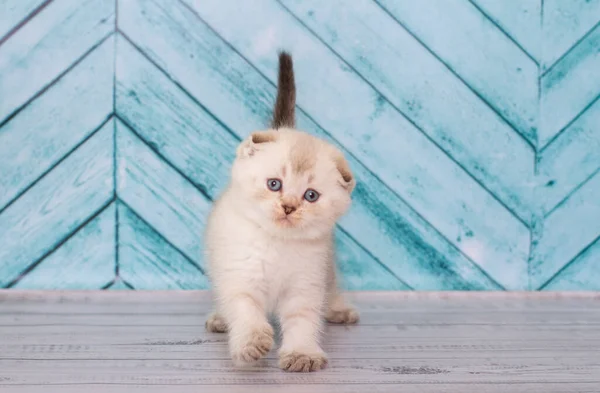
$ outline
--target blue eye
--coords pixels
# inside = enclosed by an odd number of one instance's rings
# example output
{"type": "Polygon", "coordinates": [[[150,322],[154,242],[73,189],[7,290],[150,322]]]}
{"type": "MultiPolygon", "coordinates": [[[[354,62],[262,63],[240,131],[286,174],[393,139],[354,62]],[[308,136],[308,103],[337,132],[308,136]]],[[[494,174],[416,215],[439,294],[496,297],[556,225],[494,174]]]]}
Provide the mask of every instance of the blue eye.
{"type": "Polygon", "coordinates": [[[282,184],[281,180],[277,179],[268,179],[267,182],[267,186],[270,190],[275,192],[280,190],[282,188],[282,184]]]}
{"type": "Polygon", "coordinates": [[[318,192],[312,189],[307,189],[304,195],[304,199],[308,200],[307,201],[312,203],[317,201],[320,195],[318,192]]]}

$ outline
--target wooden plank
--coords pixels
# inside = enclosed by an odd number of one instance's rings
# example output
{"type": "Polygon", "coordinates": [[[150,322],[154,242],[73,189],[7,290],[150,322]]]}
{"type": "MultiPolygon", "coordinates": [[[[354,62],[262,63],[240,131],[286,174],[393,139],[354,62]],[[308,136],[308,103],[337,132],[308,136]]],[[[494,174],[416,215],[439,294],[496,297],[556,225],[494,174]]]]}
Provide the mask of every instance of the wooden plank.
{"type": "MultiPolygon", "coordinates": [[[[510,346],[499,343],[486,344],[483,340],[470,343],[465,340],[443,346],[438,344],[428,344],[423,339],[413,345],[409,345],[396,342],[382,343],[363,343],[349,342],[342,344],[331,344],[325,341],[324,348],[330,359],[334,359],[339,363],[346,359],[402,359],[406,361],[410,359],[455,359],[459,350],[461,358],[485,361],[489,360],[491,351],[493,358],[507,361],[518,358],[525,362],[535,363],[540,359],[550,359],[560,351],[562,358],[574,362],[578,359],[593,358],[599,349],[597,345],[587,348],[582,344],[574,348],[567,348],[570,343],[566,340],[556,343],[551,340],[538,341],[535,346],[529,345],[524,340],[512,342],[510,346]]],[[[42,344],[5,344],[0,359],[9,360],[51,360],[58,361],[66,358],[83,361],[93,359],[106,361],[135,359],[144,360],[229,360],[229,354],[226,348],[226,338],[204,337],[195,336],[191,339],[172,338],[151,344],[101,344],[95,343],[73,344],[53,344],[49,342],[42,344]]],[[[567,335],[573,333],[572,328],[561,333],[567,335]]],[[[201,332],[204,320],[195,329],[201,332]]],[[[455,341],[450,337],[445,337],[446,341],[455,341]]],[[[269,358],[276,357],[272,353],[269,358]]]]}
{"type": "MultiPolygon", "coordinates": [[[[269,80],[267,81],[186,9],[175,5],[160,8],[151,2],[124,2],[119,18],[120,26],[126,34],[176,80],[183,85],[229,127],[242,137],[255,129],[264,128],[270,113],[275,90],[273,84],[276,68],[268,71],[269,80]],[[150,39],[153,35],[162,39],[150,39]]],[[[389,245],[384,251],[380,250],[376,257],[391,268],[391,263],[405,272],[418,270],[420,275],[400,276],[413,287],[439,288],[496,287],[491,280],[471,265],[468,259],[455,250],[423,218],[411,211],[409,207],[386,189],[379,179],[373,179],[372,174],[356,161],[352,161],[354,171],[368,174],[368,178],[359,178],[359,183],[368,184],[369,190],[375,190],[368,198],[370,202],[383,198],[393,202],[394,206],[387,209],[384,203],[377,203],[379,217],[355,215],[353,220],[343,223],[344,228],[374,253],[378,251],[366,242],[389,245]],[[440,265],[451,266],[451,272],[439,279],[440,270],[434,270],[440,265]],[[389,212],[393,216],[385,217],[384,212],[389,212]],[[409,234],[404,241],[403,233],[409,234]],[[373,228],[371,233],[364,228],[373,228]],[[397,232],[386,232],[389,228],[397,232]],[[454,250],[446,254],[447,249],[454,250]],[[394,210],[402,209],[405,213],[394,210]],[[353,226],[360,222],[361,226],[353,226]]],[[[454,228],[450,241],[473,253],[474,247],[461,242],[465,234],[471,234],[463,225],[454,228]]],[[[300,111],[299,122],[301,126],[318,133],[320,128],[300,111]]],[[[360,213],[374,209],[369,206],[361,206],[362,200],[358,200],[349,217],[360,207],[360,213]]],[[[376,154],[369,152],[370,159],[377,159],[376,154]]],[[[341,132],[346,126],[336,128],[341,132]]],[[[517,230],[509,233],[521,233],[517,230]]],[[[395,158],[400,153],[394,152],[395,158]]]]}
{"type": "Polygon", "coordinates": [[[44,259],[42,263],[16,283],[15,288],[24,289],[99,289],[115,277],[116,239],[115,235],[116,221],[116,209],[113,202],[95,218],[78,231],[61,246],[44,259]]]}
{"type": "Polygon", "coordinates": [[[29,105],[16,117],[0,128],[0,164],[3,174],[0,178],[0,211],[13,199],[58,162],[84,140],[102,124],[112,112],[113,107],[114,41],[111,37],[91,53],[67,75],[56,83],[45,93],[29,105]]]}
{"type": "Polygon", "coordinates": [[[600,122],[600,100],[598,100],[586,111],[555,140],[551,143],[540,153],[538,165],[541,189],[537,196],[541,207],[542,213],[549,213],[559,203],[600,168],[600,132],[598,126],[600,122]]]}
{"type": "MultiPolygon", "coordinates": [[[[414,383],[405,381],[394,384],[376,384],[372,383],[367,387],[363,385],[335,385],[310,383],[306,384],[293,384],[294,393],[314,393],[329,392],[333,389],[340,393],[363,393],[367,388],[369,392],[378,393],[412,393],[416,391],[423,393],[461,393],[472,391],[491,393],[564,393],[565,391],[581,393],[597,393],[597,382],[590,383],[580,382],[551,384],[543,382],[537,383],[518,384],[510,382],[493,384],[472,382],[462,383],[414,383]]],[[[165,391],[165,385],[151,385],[144,383],[131,383],[123,384],[105,383],[107,384],[83,385],[56,384],[51,387],[61,393],[78,393],[83,389],[91,393],[126,393],[133,392],[156,393],[165,391]]],[[[216,393],[253,393],[257,391],[268,393],[281,392],[282,385],[253,384],[251,385],[210,385],[210,391],[216,393]]],[[[7,386],[3,388],[6,393],[46,393],[51,391],[48,386],[32,385],[7,386]]],[[[175,388],[170,386],[169,391],[180,393],[198,393],[199,385],[180,385],[175,388]]]]}
{"type": "Polygon", "coordinates": [[[526,52],[539,62],[542,56],[541,27],[541,0],[504,0],[500,2],[495,0],[472,0],[493,22],[509,36],[515,40],[526,52]]]}
{"type": "Polygon", "coordinates": [[[596,240],[590,247],[586,249],[579,255],[556,277],[545,286],[544,290],[560,291],[579,290],[600,291],[600,240],[596,240]]]}
{"type": "MultiPolygon", "coordinates": [[[[532,287],[537,289],[555,274],[567,263],[595,240],[600,233],[600,172],[586,183],[546,218],[541,239],[533,250],[531,272],[532,287]]],[[[600,276],[591,279],[600,280],[600,276]]]]}
{"type": "Polygon", "coordinates": [[[230,165],[234,158],[239,141],[227,132],[221,124],[182,91],[120,35],[117,45],[117,75],[116,106],[118,116],[130,126],[150,145],[191,180],[199,188],[212,198],[222,192],[228,181],[230,165]]]}
{"type": "Polygon", "coordinates": [[[600,21],[600,1],[596,0],[577,0],[573,1],[553,0],[544,0],[542,13],[543,17],[542,24],[543,28],[542,53],[543,57],[542,70],[546,70],[570,49],[574,44],[600,21]]]}
{"type": "MultiPolygon", "coordinates": [[[[229,169],[239,140],[228,133],[226,129],[182,92],[134,48],[121,37],[117,45],[117,101],[118,115],[135,129],[142,138],[173,164],[212,198],[217,196],[225,187],[229,178],[229,169]]],[[[365,288],[369,285],[359,280],[367,278],[368,283],[377,283],[376,289],[406,289],[404,285],[384,270],[378,267],[377,262],[364,252],[356,251],[360,248],[345,236],[346,241],[340,243],[344,258],[342,262],[349,268],[347,272],[354,274],[354,288],[365,288]]],[[[186,289],[206,287],[206,283],[189,281],[181,284],[186,289]]],[[[141,288],[131,278],[131,284],[140,289],[144,288],[151,289],[147,280],[141,288]]],[[[160,284],[155,290],[169,285],[170,279],[160,284]]]]}
{"type": "Polygon", "coordinates": [[[86,0],[84,4],[79,0],[66,0],[51,3],[0,47],[0,90],[4,93],[0,105],[0,123],[39,91],[48,86],[63,72],[112,31],[115,25],[115,2],[108,0],[86,0]]]}
{"type": "Polygon", "coordinates": [[[114,290],[119,291],[123,290],[125,291],[129,291],[133,290],[132,288],[125,283],[122,279],[118,278],[107,288],[107,290],[116,291],[114,290]]]}
{"type": "Polygon", "coordinates": [[[477,295],[461,293],[355,292],[348,295],[359,305],[365,318],[356,326],[327,326],[323,342],[330,357],[330,366],[321,372],[307,375],[281,372],[275,365],[276,351],[253,368],[235,368],[228,356],[226,336],[205,332],[200,325],[210,308],[208,292],[186,291],[86,292],[0,291],[0,363],[3,373],[0,383],[2,391],[32,391],[37,385],[51,391],[68,386],[100,392],[162,389],[172,391],[189,388],[213,390],[216,386],[224,386],[230,391],[239,388],[278,387],[296,388],[329,391],[334,383],[338,391],[364,391],[365,385],[374,391],[431,391],[460,392],[473,390],[491,392],[512,391],[522,386],[529,392],[589,391],[600,383],[600,362],[596,354],[600,349],[597,327],[600,322],[599,293],[576,293],[572,295],[557,293],[481,293],[477,295]],[[387,318],[403,319],[406,323],[390,325],[380,323],[387,318]],[[185,315],[176,316],[170,313],[185,307],[185,315]],[[142,314],[139,310],[152,310],[152,314],[142,314]],[[33,306],[39,313],[27,313],[33,306]],[[549,317],[558,323],[547,323],[549,317]]]}
{"type": "MultiPolygon", "coordinates": [[[[353,204],[351,209],[341,220],[341,226],[364,246],[380,261],[411,287],[420,290],[497,290],[502,288],[481,270],[474,263],[411,208],[354,158],[350,156],[350,163],[358,182],[353,194],[353,204]]],[[[318,135],[324,131],[316,126],[308,130],[318,135]]],[[[462,239],[457,237],[456,241],[460,243],[462,239]]]]}
{"type": "MultiPolygon", "coordinates": [[[[362,322],[354,327],[330,325],[325,328],[324,344],[328,346],[356,347],[358,351],[372,353],[377,350],[387,353],[396,350],[413,354],[419,351],[439,351],[443,345],[446,356],[453,347],[476,352],[493,349],[498,350],[547,352],[555,349],[578,351],[597,350],[600,345],[600,338],[597,333],[600,322],[600,314],[597,309],[567,311],[561,308],[540,311],[532,308],[520,310],[467,311],[469,304],[462,304],[462,310],[454,304],[449,312],[436,305],[422,307],[427,312],[412,310],[392,310],[403,315],[394,315],[390,310],[370,309],[359,304],[362,322]],[[450,342],[431,341],[431,336],[437,336],[450,342]],[[570,337],[569,331],[577,330],[576,337],[570,337]],[[394,344],[397,348],[380,349],[394,344]]],[[[117,309],[113,312],[106,307],[96,307],[86,312],[81,311],[84,307],[67,306],[58,308],[51,306],[45,306],[51,313],[31,312],[31,306],[22,311],[2,312],[0,327],[2,334],[0,344],[16,349],[13,345],[26,345],[31,351],[44,349],[51,345],[59,346],[76,345],[108,345],[102,331],[110,329],[115,336],[109,344],[136,345],[202,345],[205,350],[218,350],[212,344],[226,342],[226,336],[214,336],[201,329],[213,305],[209,303],[191,305],[183,311],[181,306],[173,305],[171,310],[152,310],[149,304],[130,303],[126,305],[116,305],[117,309]]]]}
{"type": "Polygon", "coordinates": [[[2,263],[0,274],[0,286],[4,286],[19,275],[24,269],[41,258],[56,247],[91,216],[108,204],[113,195],[113,127],[107,127],[87,141],[76,151],[70,155],[57,167],[33,186],[28,192],[0,214],[0,237],[3,241],[3,245],[0,249],[0,259],[2,263]]]}
{"type": "MultiPolygon", "coordinates": [[[[585,291],[562,292],[518,291],[503,292],[483,291],[476,292],[464,291],[352,291],[344,293],[352,301],[369,309],[404,310],[412,310],[429,313],[434,305],[439,306],[434,311],[445,310],[452,312],[450,306],[460,307],[477,312],[494,308],[522,310],[594,310],[599,307],[600,293],[585,291]]],[[[212,293],[208,291],[138,291],[130,293],[87,291],[4,290],[0,289],[0,303],[4,306],[0,310],[0,314],[4,312],[7,305],[17,305],[25,308],[30,306],[45,309],[48,304],[60,303],[62,307],[83,305],[84,307],[72,312],[85,313],[90,303],[96,307],[111,306],[148,305],[158,312],[165,312],[173,306],[187,307],[197,313],[198,304],[209,304],[212,300],[212,293]]],[[[49,308],[48,313],[53,313],[49,308]]]]}
{"type": "MultiPolygon", "coordinates": [[[[129,44],[121,37],[117,46],[117,106],[119,116],[138,131],[142,137],[166,158],[183,172],[211,197],[215,197],[224,188],[229,177],[229,170],[238,140],[227,132],[217,121],[200,108],[129,44]]],[[[369,287],[369,283],[377,283],[375,289],[407,289],[404,285],[379,266],[376,261],[341,233],[344,240],[340,244],[346,273],[354,275],[349,278],[356,289],[369,287]]],[[[196,282],[192,281],[179,283],[186,289],[207,287],[205,282],[196,282]]],[[[151,288],[146,280],[141,288],[132,278],[126,278],[138,289],[151,288]]],[[[172,285],[170,279],[160,284],[156,289],[172,285]]],[[[136,271],[141,274],[141,268],[136,271]]]]}
{"type": "MultiPolygon", "coordinates": [[[[327,335],[337,335],[342,329],[349,337],[371,335],[375,337],[402,337],[409,341],[413,339],[425,339],[431,335],[436,335],[459,340],[471,339],[479,345],[487,341],[499,342],[508,339],[514,342],[521,340],[550,341],[557,335],[565,336],[576,325],[580,339],[598,339],[597,326],[599,309],[594,305],[584,302],[585,306],[573,310],[565,311],[565,306],[556,306],[552,308],[516,308],[508,306],[481,313],[471,305],[459,302],[450,303],[447,309],[442,309],[442,302],[427,305],[419,302],[411,301],[406,309],[375,308],[359,303],[358,307],[366,318],[361,323],[350,329],[337,325],[329,325],[324,329],[327,335]],[[403,316],[391,317],[384,320],[377,313],[403,313],[403,316]],[[506,323],[495,324],[500,318],[491,317],[493,313],[499,313],[507,318],[506,323]],[[533,313],[529,318],[514,319],[524,312],[533,313]],[[427,312],[416,310],[415,304],[422,306],[427,312]],[[462,321],[451,315],[461,313],[462,321]],[[572,319],[571,323],[560,318],[572,319]],[[493,338],[489,337],[493,329],[493,338]],[[456,304],[462,305],[462,310],[456,304]]],[[[43,314],[41,305],[36,309],[28,305],[20,312],[7,303],[8,311],[0,313],[0,326],[5,327],[49,328],[64,329],[87,327],[94,330],[103,326],[119,327],[130,333],[135,333],[134,327],[146,329],[170,326],[180,334],[203,324],[207,313],[211,310],[212,302],[197,302],[184,309],[180,304],[172,304],[167,307],[160,307],[152,313],[147,304],[130,302],[116,304],[114,313],[102,306],[93,305],[93,313],[84,313],[72,306],[51,307],[51,311],[43,314]],[[126,308],[141,307],[140,312],[125,313],[126,308]],[[173,318],[173,313],[178,313],[177,318],[173,318]]],[[[159,292],[153,291],[154,295],[162,296],[159,292]]]]}
{"type": "Polygon", "coordinates": [[[497,32],[489,26],[472,27],[479,32],[465,31],[462,35],[456,26],[446,26],[461,21],[460,26],[471,26],[485,20],[470,6],[464,2],[423,2],[416,4],[393,2],[383,2],[398,19],[455,71],[450,71],[406,30],[400,26],[371,0],[353,2],[353,7],[344,7],[341,3],[329,2],[327,7],[312,2],[284,1],[285,5],[383,95],[388,100],[424,132],[465,169],[503,202],[523,221],[529,223],[534,152],[529,145],[454,74],[458,74],[510,120],[518,125],[518,129],[531,140],[535,139],[532,125],[536,122],[537,104],[537,66],[499,36],[489,47],[498,47],[498,53],[494,56],[480,49],[487,46],[483,43],[470,51],[463,39],[471,44],[475,42],[473,36],[484,36],[491,41],[497,32]],[[502,98],[510,95],[509,90],[515,96],[523,97],[526,102],[502,102],[502,98]],[[504,78],[513,79],[525,89],[516,93],[504,78]],[[501,89],[492,83],[489,73],[495,74],[501,89]],[[482,63],[495,63],[495,66],[472,67],[482,63]],[[505,75],[508,69],[519,77],[505,75]],[[484,54],[491,59],[478,61],[484,54]],[[432,26],[433,30],[418,27],[426,25],[432,26]],[[474,69],[487,71],[477,73],[474,69]],[[514,116],[515,111],[524,112],[514,116]]]}
{"type": "Polygon", "coordinates": [[[567,360],[539,360],[534,364],[525,364],[512,361],[493,360],[485,363],[480,360],[463,360],[458,358],[453,361],[384,359],[373,361],[369,359],[346,359],[342,362],[331,361],[327,369],[307,375],[300,373],[285,373],[275,368],[273,361],[254,366],[250,371],[233,367],[231,360],[197,360],[177,361],[147,360],[128,360],[98,361],[62,360],[59,365],[69,371],[65,373],[56,373],[57,361],[0,361],[4,375],[8,377],[10,384],[59,384],[138,383],[143,379],[147,384],[174,385],[209,385],[290,384],[310,382],[316,384],[385,384],[406,382],[419,383],[464,383],[468,382],[491,383],[501,383],[508,380],[514,383],[535,383],[600,382],[600,365],[592,358],[585,359],[584,364],[573,364],[567,360]]]}
{"type": "Polygon", "coordinates": [[[342,230],[336,230],[336,238],[338,277],[342,289],[353,290],[367,289],[374,290],[408,290],[412,289],[390,272],[386,266],[377,261],[368,251],[358,245],[347,233],[342,230]]]}
{"type": "MultiPolygon", "coordinates": [[[[512,326],[517,325],[537,326],[541,331],[548,326],[580,325],[582,321],[600,325],[600,315],[594,310],[595,304],[583,302],[587,308],[572,303],[566,304],[577,309],[565,312],[564,308],[553,308],[536,311],[532,307],[518,308],[500,313],[497,308],[489,311],[481,310],[465,313],[450,302],[427,302],[405,301],[411,306],[402,305],[374,308],[363,303],[360,299],[352,298],[363,314],[361,325],[410,325],[414,326],[435,325],[478,326],[487,324],[500,323],[505,318],[505,325],[512,326]],[[564,319],[571,319],[567,324],[564,319]],[[420,309],[413,308],[418,304],[420,309]]],[[[189,303],[191,304],[171,303],[151,307],[144,303],[134,302],[100,305],[90,308],[88,304],[68,304],[57,310],[48,309],[47,304],[35,305],[19,303],[4,303],[0,314],[10,318],[58,313],[65,316],[74,313],[81,314],[82,318],[89,317],[93,321],[95,317],[106,316],[121,317],[129,314],[136,318],[156,318],[156,324],[160,325],[160,317],[170,318],[176,316],[182,319],[182,325],[186,321],[190,322],[190,318],[205,316],[210,308],[212,301],[189,303]],[[137,310],[131,311],[132,306],[137,310]]],[[[160,292],[151,291],[153,296],[160,297],[160,292]]],[[[478,305],[468,304],[471,309],[478,305]]]]}
{"type": "Polygon", "coordinates": [[[155,231],[141,220],[138,216],[123,204],[119,204],[119,276],[138,289],[202,289],[208,287],[208,280],[199,267],[175,249],[155,231]]]}
{"type": "MultiPolygon", "coordinates": [[[[435,63],[433,59],[412,43],[410,50],[404,41],[412,41],[399,30],[390,36],[386,27],[382,37],[389,37],[390,49],[362,50],[353,57],[353,49],[335,45],[351,58],[362,55],[386,74],[381,78],[368,78],[382,91],[390,80],[394,82],[387,89],[394,102],[453,156],[462,162],[476,161],[487,169],[488,177],[498,173],[500,183],[519,199],[518,185],[526,183],[527,179],[523,179],[523,167],[531,166],[532,149],[510,133],[514,132],[496,116],[452,74],[435,63]],[[515,173],[498,170],[499,166],[507,163],[494,156],[516,150],[514,154],[519,161],[510,163],[515,173]],[[407,94],[415,98],[423,108],[414,112],[404,103],[407,94]],[[443,135],[451,136],[463,146],[459,149],[444,141],[443,135]],[[456,150],[465,150],[473,159],[461,159],[456,150]],[[443,122],[444,133],[434,137],[439,122],[443,122]],[[430,94],[426,87],[436,85],[435,94],[430,94]],[[489,137],[502,142],[497,146],[489,137]],[[393,64],[396,72],[390,72],[392,67],[384,64],[393,64]],[[393,54],[401,49],[395,61],[393,54]],[[421,75],[416,79],[411,75],[421,75]]],[[[401,24],[446,64],[534,146],[536,142],[538,106],[537,88],[538,70],[536,63],[532,60],[470,2],[462,0],[442,1],[429,0],[416,3],[379,0],[380,4],[401,24]]],[[[333,25],[340,36],[346,37],[346,27],[354,23],[338,23],[330,16],[333,9],[321,7],[309,17],[307,12],[316,4],[284,1],[306,23],[323,37],[326,25],[333,25]]],[[[371,27],[376,23],[375,12],[368,12],[374,16],[369,22],[371,27]]],[[[358,69],[365,75],[366,65],[359,69],[359,63],[355,62],[358,69]]],[[[477,177],[477,171],[469,168],[467,163],[466,168],[477,177]]],[[[357,30],[356,35],[365,36],[364,32],[357,30]]],[[[367,76],[378,74],[370,71],[367,76]]]]}
{"type": "MultiPolygon", "coordinates": [[[[122,29],[157,63],[215,114],[232,128],[238,138],[243,138],[253,129],[263,128],[270,113],[275,92],[275,87],[241,58],[234,53],[205,26],[186,10],[181,7],[169,7],[174,14],[166,14],[160,9],[148,2],[128,2],[122,6],[120,24],[122,29]],[[175,18],[178,29],[170,28],[170,18],[175,18]],[[165,37],[164,40],[147,39],[153,36],[165,37]],[[236,83],[242,74],[245,84],[236,83]],[[220,53],[221,57],[212,57],[213,53],[220,53]]],[[[498,289],[497,285],[474,266],[472,262],[453,247],[445,239],[352,156],[348,157],[359,183],[353,197],[353,207],[342,222],[342,226],[398,275],[410,282],[411,286],[421,289],[498,289]]],[[[170,119],[165,112],[160,119],[155,119],[147,125],[161,124],[162,129],[169,129],[175,124],[184,129],[183,120],[197,114],[198,109],[170,119]]],[[[308,131],[332,141],[322,129],[300,110],[297,121],[308,131]]],[[[175,102],[174,109],[187,107],[181,101],[170,98],[175,102]]],[[[210,197],[221,185],[214,187],[205,187],[210,197]]],[[[127,121],[137,122],[144,121],[132,115],[127,121]]],[[[124,99],[126,95],[118,92],[117,103],[124,99]]],[[[152,81],[161,80],[161,76],[152,74],[152,81]]],[[[193,180],[195,174],[181,167],[193,180]]],[[[219,129],[214,132],[226,133],[226,129],[219,129]]],[[[220,176],[215,181],[223,181],[226,177],[220,176]]],[[[171,89],[173,96],[177,96],[176,90],[171,89]]],[[[349,254],[340,249],[342,255],[349,254]]]]}
{"type": "Polygon", "coordinates": [[[328,2],[326,7],[313,2],[284,1],[283,3],[328,45],[334,50],[383,95],[381,105],[387,108],[387,100],[425,133],[453,159],[501,200],[523,221],[529,223],[534,152],[526,142],[455,75],[459,75],[511,121],[531,140],[535,139],[532,125],[536,122],[537,104],[537,67],[499,35],[491,45],[481,42],[478,48],[468,49],[475,41],[474,36],[485,36],[489,41],[499,34],[489,25],[471,28],[478,31],[461,31],[455,26],[447,26],[461,21],[460,26],[473,26],[486,21],[470,6],[464,2],[421,2],[417,4],[394,2],[383,2],[398,19],[455,71],[450,71],[406,30],[400,26],[371,0],[353,2],[353,7],[344,7],[341,3],[328,2]],[[509,95],[523,97],[525,102],[503,102],[501,98],[509,95]],[[514,79],[524,90],[517,93],[505,78],[514,79]],[[498,47],[496,55],[482,51],[483,47],[498,47]],[[500,88],[490,82],[493,78],[506,87],[500,88]],[[491,62],[497,66],[472,67],[491,62]],[[432,26],[433,30],[418,27],[426,25],[432,26]],[[475,60],[482,56],[491,58],[475,60]],[[474,69],[487,71],[477,73],[474,69]]]}
{"type": "MultiPolygon", "coordinates": [[[[600,51],[600,23],[594,30],[547,73],[541,77],[541,99],[540,146],[545,146],[551,139],[597,99],[600,88],[600,51]]],[[[598,8],[600,13],[600,1],[596,1],[598,8]]]]}
{"type": "Polygon", "coordinates": [[[190,183],[159,157],[121,122],[117,120],[117,196],[128,205],[157,232],[195,263],[202,265],[202,235],[211,203],[190,183]]]}
{"type": "Polygon", "coordinates": [[[377,168],[379,177],[393,188],[426,219],[467,255],[480,265],[502,284],[510,288],[525,287],[525,256],[529,237],[527,229],[454,163],[384,101],[375,99],[379,95],[353,73],[342,70],[345,65],[332,55],[321,43],[280,7],[268,2],[251,21],[242,22],[236,18],[256,7],[250,1],[243,4],[249,8],[240,10],[236,3],[220,3],[219,8],[207,1],[193,3],[200,15],[272,80],[276,77],[276,57],[271,54],[281,47],[288,48],[296,54],[295,61],[299,86],[298,103],[364,163],[371,168],[377,168]],[[442,193],[445,197],[443,207],[434,196],[442,193]],[[257,41],[269,46],[256,51],[257,41]],[[314,58],[319,58],[321,67],[314,69],[314,58]],[[474,235],[469,240],[457,242],[467,234],[474,235]],[[494,220],[486,219],[486,215],[495,216],[494,220]],[[485,263],[493,259],[496,263],[485,263]]]}
{"type": "Polygon", "coordinates": [[[0,3],[0,39],[4,38],[4,36],[20,24],[45,2],[47,0],[23,0],[19,1],[1,0],[0,3]]]}
{"type": "MultiPolygon", "coordinates": [[[[563,393],[567,390],[579,393],[597,393],[597,383],[576,382],[569,384],[550,384],[542,382],[538,383],[517,384],[509,382],[505,383],[498,383],[492,386],[486,383],[469,382],[465,383],[437,383],[427,384],[407,382],[386,385],[369,384],[368,388],[363,385],[335,385],[335,391],[342,393],[363,393],[366,389],[374,393],[412,393],[416,391],[423,393],[461,393],[472,391],[491,393],[501,393],[505,392],[518,393],[563,393]]],[[[166,387],[159,385],[150,385],[142,383],[108,384],[92,385],[70,385],[56,384],[51,387],[31,385],[7,386],[4,392],[11,393],[43,393],[54,392],[67,393],[80,392],[82,388],[91,393],[101,392],[106,393],[117,393],[142,392],[149,393],[164,392],[166,387]]],[[[281,392],[282,386],[278,385],[254,384],[250,385],[210,385],[210,391],[216,393],[252,393],[257,391],[269,393],[276,392],[281,392]]],[[[293,384],[294,393],[312,393],[331,392],[332,386],[328,384],[318,384],[310,383],[305,385],[293,384]]],[[[176,391],[180,393],[197,393],[199,385],[179,385],[176,391]]]]}
{"type": "MultiPolygon", "coordinates": [[[[513,356],[520,351],[534,357],[540,357],[552,351],[563,351],[569,358],[585,352],[597,351],[600,347],[600,338],[597,333],[598,323],[597,314],[590,318],[583,316],[583,312],[560,315],[563,325],[543,327],[544,317],[534,314],[537,323],[526,324],[527,320],[516,313],[499,311],[508,322],[504,328],[496,327],[503,322],[491,313],[485,313],[479,318],[487,322],[476,324],[435,324],[431,321],[422,321],[418,324],[376,325],[359,325],[351,328],[329,325],[324,330],[323,345],[342,358],[347,358],[351,353],[343,353],[354,346],[356,354],[363,353],[375,358],[400,358],[407,357],[426,358],[430,356],[452,357],[451,348],[463,351],[471,357],[481,357],[486,351],[510,351],[513,356]],[[580,317],[582,323],[568,323],[566,318],[580,317]],[[576,331],[576,338],[568,337],[569,332],[576,331]]],[[[93,325],[84,324],[85,318],[79,318],[83,323],[61,324],[50,323],[29,325],[21,323],[22,316],[12,316],[14,322],[0,326],[3,337],[1,342],[8,352],[2,354],[1,358],[11,358],[17,350],[26,350],[22,358],[55,359],[62,352],[74,352],[77,358],[94,359],[93,353],[102,353],[103,358],[125,358],[123,354],[111,354],[111,345],[125,346],[129,355],[155,349],[164,355],[177,359],[225,359],[229,357],[225,350],[227,336],[204,332],[203,325],[210,308],[204,307],[192,323],[182,326],[174,323],[169,324],[166,318],[175,319],[180,317],[157,314],[144,317],[145,325],[131,323],[127,325],[121,324],[122,315],[108,314],[94,317],[104,319],[104,323],[93,325]],[[177,352],[168,354],[169,346],[176,347],[177,352]],[[151,317],[158,318],[161,323],[151,324],[151,317]],[[51,353],[53,349],[61,351],[51,353]],[[199,349],[204,353],[197,353],[199,349]]],[[[161,359],[159,354],[141,354],[137,359],[161,359]]],[[[375,320],[382,311],[366,313],[375,320]]],[[[474,313],[461,313],[463,318],[474,313]]],[[[192,322],[189,316],[184,320],[192,322]]]]}

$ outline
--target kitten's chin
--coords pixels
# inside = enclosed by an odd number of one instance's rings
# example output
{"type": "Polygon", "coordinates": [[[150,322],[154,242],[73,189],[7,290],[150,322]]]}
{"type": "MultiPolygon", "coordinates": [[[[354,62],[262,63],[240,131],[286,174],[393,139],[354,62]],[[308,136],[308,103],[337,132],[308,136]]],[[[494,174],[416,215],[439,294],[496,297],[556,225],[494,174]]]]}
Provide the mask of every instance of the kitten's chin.
{"type": "Polygon", "coordinates": [[[321,239],[328,236],[332,229],[315,226],[307,226],[288,218],[281,218],[273,220],[267,224],[265,229],[269,232],[271,236],[285,239],[296,240],[312,240],[321,239]]]}
{"type": "Polygon", "coordinates": [[[275,226],[283,228],[294,228],[296,227],[296,223],[294,221],[287,217],[280,217],[282,218],[277,218],[273,221],[275,226]]]}

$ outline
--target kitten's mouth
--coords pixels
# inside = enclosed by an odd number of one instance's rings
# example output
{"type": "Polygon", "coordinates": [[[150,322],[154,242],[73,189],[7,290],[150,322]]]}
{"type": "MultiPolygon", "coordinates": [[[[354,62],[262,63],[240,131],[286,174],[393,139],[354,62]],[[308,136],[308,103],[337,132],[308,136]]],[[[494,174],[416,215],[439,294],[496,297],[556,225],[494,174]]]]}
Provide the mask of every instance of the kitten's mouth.
{"type": "Polygon", "coordinates": [[[289,215],[284,215],[276,218],[275,222],[279,225],[285,227],[290,227],[294,226],[295,222],[289,215]]]}

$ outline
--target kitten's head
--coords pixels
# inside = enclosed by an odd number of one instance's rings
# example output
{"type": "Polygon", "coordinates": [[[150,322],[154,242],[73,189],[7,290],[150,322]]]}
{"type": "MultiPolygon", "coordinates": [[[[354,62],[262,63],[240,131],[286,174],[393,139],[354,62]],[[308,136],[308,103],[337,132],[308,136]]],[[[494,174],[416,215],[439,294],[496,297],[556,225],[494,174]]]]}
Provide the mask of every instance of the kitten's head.
{"type": "Polygon", "coordinates": [[[235,196],[245,215],[274,235],[289,238],[315,239],[330,233],[338,219],[346,212],[351,202],[350,195],[355,185],[355,180],[345,159],[340,151],[333,146],[320,139],[295,129],[295,88],[291,56],[281,52],[279,59],[279,68],[278,91],[271,129],[252,133],[237,149],[237,156],[232,169],[232,184],[234,192],[240,193],[235,196]]]}
{"type": "Polygon", "coordinates": [[[355,184],[354,178],[344,157],[336,148],[321,140],[302,132],[286,128],[282,129],[255,132],[239,146],[232,172],[232,182],[244,212],[248,217],[276,236],[295,238],[317,238],[331,232],[337,220],[346,212],[351,202],[350,196],[355,184]]]}

